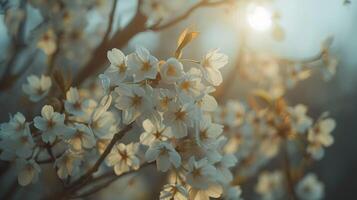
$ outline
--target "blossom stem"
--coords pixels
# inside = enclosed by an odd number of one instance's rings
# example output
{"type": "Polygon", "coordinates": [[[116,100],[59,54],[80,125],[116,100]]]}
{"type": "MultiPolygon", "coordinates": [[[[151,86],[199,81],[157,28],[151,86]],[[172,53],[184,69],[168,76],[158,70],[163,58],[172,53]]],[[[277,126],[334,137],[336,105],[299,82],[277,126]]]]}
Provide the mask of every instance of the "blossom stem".
{"type": "MultiPolygon", "coordinates": [[[[72,198],[81,198],[89,196],[105,188],[115,181],[119,179],[120,178],[133,173],[137,172],[139,171],[133,170],[131,171],[129,171],[118,176],[112,171],[110,171],[107,173],[103,174],[103,175],[92,179],[88,184],[93,183],[95,183],[103,179],[110,178],[109,181],[106,182],[93,188],[90,190],[81,194],[71,197],[72,198]]],[[[148,166],[154,165],[155,163],[156,162],[152,162],[150,163],[146,163],[142,165],[141,165],[140,169],[142,169],[148,166]]],[[[84,188],[82,187],[77,190],[84,188]]]]}
{"type": "Polygon", "coordinates": [[[288,150],[287,146],[289,141],[285,140],[283,145],[284,163],[284,167],[283,167],[287,183],[288,190],[289,194],[289,199],[293,200],[297,200],[298,199],[295,192],[294,188],[295,182],[294,184],[293,176],[291,172],[291,165],[288,150]]]}
{"type": "Polygon", "coordinates": [[[100,166],[112,149],[116,143],[118,141],[132,128],[132,124],[129,124],[120,131],[114,135],[112,139],[106,148],[103,153],[92,167],[82,176],[67,187],[68,191],[63,192],[62,198],[65,198],[69,196],[73,193],[77,191],[77,190],[88,182],[92,177],[93,173],[94,173],[98,170],[100,166]]]}

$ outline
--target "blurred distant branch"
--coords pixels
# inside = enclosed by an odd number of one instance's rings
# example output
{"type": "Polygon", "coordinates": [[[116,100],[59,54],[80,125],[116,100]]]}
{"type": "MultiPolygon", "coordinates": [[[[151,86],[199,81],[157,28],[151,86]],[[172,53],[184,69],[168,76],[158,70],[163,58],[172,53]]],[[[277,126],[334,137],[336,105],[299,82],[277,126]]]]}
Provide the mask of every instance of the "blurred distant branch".
{"type": "Polygon", "coordinates": [[[217,6],[233,2],[232,0],[228,0],[214,1],[213,2],[208,0],[201,0],[201,1],[197,3],[189,9],[183,14],[174,19],[173,20],[161,25],[159,23],[152,26],[148,28],[150,30],[157,31],[165,29],[170,27],[173,26],[189,17],[194,11],[200,8],[205,7],[210,7],[217,6]]]}
{"type": "Polygon", "coordinates": [[[11,43],[12,45],[10,58],[6,61],[4,63],[5,69],[1,77],[0,82],[0,91],[2,91],[10,88],[21,75],[20,73],[12,74],[12,70],[11,69],[15,67],[17,59],[23,52],[27,46],[25,42],[26,21],[27,19],[27,12],[26,10],[27,0],[22,0],[20,3],[19,8],[23,10],[24,12],[24,16],[19,25],[19,29],[17,33],[12,37],[11,38],[11,43]]]}
{"type": "Polygon", "coordinates": [[[283,166],[283,170],[285,174],[287,184],[289,195],[289,199],[293,200],[297,200],[298,199],[295,192],[295,183],[294,178],[292,172],[292,167],[290,162],[290,158],[288,150],[288,142],[286,138],[283,145],[283,152],[284,156],[283,161],[284,162],[283,166]]]}
{"type": "Polygon", "coordinates": [[[114,0],[113,3],[111,12],[109,16],[109,20],[108,25],[103,41],[106,42],[107,42],[108,39],[112,30],[114,18],[117,5],[118,0],[114,0]]]}
{"type": "Polygon", "coordinates": [[[55,199],[65,199],[72,195],[74,193],[79,189],[87,184],[89,180],[93,178],[93,173],[95,173],[99,168],[102,163],[111,151],[112,149],[119,140],[132,128],[132,124],[129,124],[124,128],[120,131],[114,135],[112,139],[102,154],[92,167],[83,175],[76,180],[67,187],[60,194],[56,194],[56,195],[52,197],[55,199]]]}
{"type": "MultiPolygon", "coordinates": [[[[224,0],[216,1],[202,0],[198,3],[193,6],[184,13],[171,21],[161,25],[158,23],[148,28],[146,25],[147,18],[140,11],[140,7],[142,2],[143,1],[139,0],[138,5],[136,10],[136,14],[126,27],[116,32],[110,40],[109,37],[105,40],[94,50],[93,55],[87,63],[79,72],[74,80],[74,85],[79,85],[85,81],[88,78],[95,74],[104,66],[107,61],[106,56],[107,51],[113,48],[122,48],[133,37],[139,33],[150,30],[154,31],[158,31],[172,26],[180,22],[190,16],[193,12],[199,8],[204,7],[208,7],[217,6],[232,2],[232,0],[224,0]]],[[[109,34],[107,29],[106,35],[109,34]]]]}
{"type": "MultiPolygon", "coordinates": [[[[103,174],[103,175],[93,179],[94,180],[90,183],[95,183],[100,180],[105,179],[110,179],[106,181],[104,183],[100,184],[97,183],[97,185],[89,190],[72,197],[70,198],[81,198],[89,196],[107,187],[112,183],[120,178],[121,178],[130,174],[137,172],[136,170],[132,170],[127,172],[126,172],[118,176],[113,171],[109,171],[108,173],[103,174]]],[[[148,166],[154,165],[155,163],[156,162],[152,162],[150,163],[146,163],[140,166],[140,169],[142,169],[148,166]]]]}

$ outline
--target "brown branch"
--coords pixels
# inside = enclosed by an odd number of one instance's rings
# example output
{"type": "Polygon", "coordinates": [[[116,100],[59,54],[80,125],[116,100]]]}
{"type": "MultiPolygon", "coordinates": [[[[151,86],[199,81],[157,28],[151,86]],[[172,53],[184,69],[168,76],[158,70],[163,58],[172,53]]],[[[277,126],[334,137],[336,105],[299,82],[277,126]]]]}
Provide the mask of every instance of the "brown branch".
{"type": "Polygon", "coordinates": [[[114,18],[117,5],[118,0],[113,0],[113,5],[111,6],[113,6],[109,16],[109,20],[108,25],[103,41],[106,42],[107,42],[107,41],[112,30],[114,18]]]}
{"type": "Polygon", "coordinates": [[[154,31],[158,31],[172,26],[176,24],[190,16],[194,11],[201,7],[209,7],[221,5],[227,3],[232,2],[232,0],[223,0],[219,1],[211,2],[207,0],[202,0],[196,4],[188,10],[183,14],[178,17],[167,23],[162,25],[156,24],[150,27],[146,27],[146,23],[147,19],[140,11],[141,1],[139,1],[136,14],[128,25],[123,29],[115,33],[111,40],[104,41],[94,50],[93,54],[90,59],[83,68],[79,72],[74,80],[75,80],[74,84],[78,86],[84,82],[88,78],[95,74],[107,63],[106,54],[107,51],[113,48],[120,48],[127,44],[130,39],[139,33],[149,30],[154,31]]]}
{"type": "Polygon", "coordinates": [[[232,2],[232,0],[223,0],[219,1],[211,2],[208,0],[201,0],[201,1],[197,3],[189,9],[183,14],[179,16],[171,21],[170,21],[165,24],[159,25],[161,24],[156,24],[148,28],[149,30],[156,31],[162,30],[170,27],[175,25],[189,17],[194,11],[200,8],[205,7],[210,7],[217,6],[232,2]]]}
{"type": "Polygon", "coordinates": [[[52,198],[54,198],[61,199],[66,198],[69,196],[79,188],[86,184],[92,177],[93,173],[94,173],[98,170],[100,166],[107,156],[111,151],[115,144],[132,128],[132,124],[129,124],[120,131],[114,135],[112,139],[106,148],[103,153],[92,167],[83,175],[82,176],[67,187],[68,190],[63,191],[52,198]]]}
{"type": "MultiPolygon", "coordinates": [[[[137,170],[131,170],[133,171],[129,171],[118,176],[112,171],[111,171],[93,179],[92,179],[91,183],[95,183],[103,179],[110,178],[110,180],[102,184],[87,191],[81,194],[76,195],[70,198],[81,198],[89,196],[107,187],[112,183],[120,178],[133,173],[138,172],[137,170]]],[[[139,167],[142,169],[148,166],[155,164],[155,162],[150,162],[152,163],[146,163],[139,167]]],[[[80,187],[78,190],[81,189],[80,187]]],[[[86,186],[88,186],[87,184],[86,186]]]]}
{"type": "Polygon", "coordinates": [[[292,167],[290,161],[288,150],[288,142],[286,138],[283,142],[284,142],[283,147],[284,161],[283,168],[285,175],[286,178],[289,195],[289,199],[294,200],[298,200],[298,199],[295,192],[295,183],[294,178],[292,172],[291,173],[292,167]]]}
{"type": "Polygon", "coordinates": [[[128,25],[123,29],[115,33],[111,39],[107,41],[103,41],[94,51],[91,57],[79,72],[74,80],[74,85],[79,85],[83,83],[87,78],[95,74],[105,65],[107,61],[106,57],[107,51],[113,48],[120,48],[127,44],[130,39],[137,34],[146,30],[145,25],[146,21],[146,17],[141,14],[142,13],[137,13],[128,25]]]}

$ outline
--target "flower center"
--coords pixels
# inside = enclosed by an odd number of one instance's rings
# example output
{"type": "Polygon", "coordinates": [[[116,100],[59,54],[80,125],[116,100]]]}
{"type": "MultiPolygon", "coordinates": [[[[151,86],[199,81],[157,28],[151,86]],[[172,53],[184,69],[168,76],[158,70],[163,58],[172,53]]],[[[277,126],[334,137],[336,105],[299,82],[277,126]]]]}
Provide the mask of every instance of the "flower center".
{"type": "Polygon", "coordinates": [[[191,85],[189,81],[185,81],[181,83],[181,89],[186,90],[190,90],[188,89],[192,86],[191,85]]]}
{"type": "Polygon", "coordinates": [[[148,72],[150,70],[151,66],[149,62],[144,62],[142,65],[141,71],[148,72]]]}
{"type": "Polygon", "coordinates": [[[124,63],[121,64],[117,66],[119,70],[119,73],[122,73],[126,72],[126,67],[124,63]]]}
{"type": "Polygon", "coordinates": [[[142,97],[135,95],[136,96],[132,97],[132,106],[139,106],[141,104],[142,98],[142,97]]]}
{"type": "Polygon", "coordinates": [[[187,112],[181,110],[176,112],[175,113],[176,120],[181,120],[181,121],[185,119],[186,113],[187,112]]]}
{"type": "Polygon", "coordinates": [[[171,65],[169,65],[167,71],[167,75],[171,76],[175,76],[177,74],[176,71],[175,67],[171,65]]]}

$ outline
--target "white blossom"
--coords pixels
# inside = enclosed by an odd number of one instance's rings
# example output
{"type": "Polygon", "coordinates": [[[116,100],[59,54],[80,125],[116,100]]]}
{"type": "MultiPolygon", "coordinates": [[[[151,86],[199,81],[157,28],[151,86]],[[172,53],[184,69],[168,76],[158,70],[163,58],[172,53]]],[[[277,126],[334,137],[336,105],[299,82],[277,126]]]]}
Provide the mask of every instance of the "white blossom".
{"type": "Polygon", "coordinates": [[[114,166],[114,171],[116,175],[119,175],[123,173],[127,172],[132,169],[135,170],[139,169],[140,165],[140,161],[136,154],[138,150],[138,144],[132,143],[126,145],[122,143],[120,143],[115,146],[107,157],[106,162],[108,166],[114,166]]]}
{"type": "Polygon", "coordinates": [[[188,172],[186,176],[186,180],[188,184],[189,184],[194,188],[205,190],[205,189],[209,188],[209,187],[214,180],[215,182],[216,171],[215,167],[213,165],[209,164],[207,159],[205,158],[202,159],[198,161],[195,160],[192,156],[189,160],[187,168],[188,168],[188,172]]]}
{"type": "Polygon", "coordinates": [[[43,141],[51,143],[54,142],[57,136],[65,135],[69,134],[75,130],[69,128],[64,125],[64,118],[65,118],[64,114],[62,114],[55,112],[54,111],[53,107],[49,105],[46,105],[42,108],[41,113],[42,117],[36,116],[34,119],[34,126],[42,132],[41,136],[43,141]]]}
{"type": "Polygon", "coordinates": [[[24,93],[26,93],[29,97],[31,101],[36,102],[40,100],[45,97],[48,93],[50,88],[51,88],[52,82],[50,78],[50,77],[43,75],[42,74],[40,78],[34,75],[30,75],[27,79],[28,83],[21,86],[24,93]]]}
{"type": "Polygon", "coordinates": [[[273,172],[264,172],[259,176],[258,183],[256,186],[256,192],[261,195],[262,199],[267,200],[272,200],[281,198],[284,195],[283,190],[284,192],[283,185],[283,174],[279,171],[275,171],[273,172]]]}
{"type": "Polygon", "coordinates": [[[166,82],[167,83],[174,83],[178,81],[182,78],[184,74],[183,67],[182,63],[180,62],[175,58],[169,58],[160,68],[160,73],[162,80],[166,82]]]}
{"type": "Polygon", "coordinates": [[[171,129],[167,127],[162,123],[161,119],[159,120],[151,120],[147,119],[143,121],[143,125],[142,123],[145,132],[143,132],[140,136],[140,142],[145,145],[149,146],[155,142],[158,141],[162,141],[166,140],[170,135],[171,137],[171,129]]]}
{"type": "Polygon", "coordinates": [[[231,168],[235,166],[237,162],[237,160],[235,156],[231,154],[225,154],[227,155],[223,155],[220,161],[214,164],[214,165],[216,168],[217,173],[216,174],[217,180],[221,182],[222,183],[228,183],[232,181],[233,180],[233,176],[229,168],[231,168]]]}
{"type": "Polygon", "coordinates": [[[193,120],[195,120],[195,116],[194,109],[192,109],[192,105],[188,104],[181,105],[183,104],[177,101],[175,102],[171,102],[169,105],[168,111],[164,113],[163,118],[164,118],[163,123],[167,126],[171,128],[172,133],[173,137],[177,138],[181,138],[187,136],[188,132],[187,130],[188,128],[193,126],[193,120]]]}
{"type": "Polygon", "coordinates": [[[85,125],[83,124],[76,123],[74,124],[75,132],[69,136],[68,137],[68,142],[75,151],[81,151],[83,147],[84,148],[89,149],[95,146],[96,141],[93,133],[91,129],[85,125]]]}
{"type": "Polygon", "coordinates": [[[39,165],[32,159],[28,160],[22,159],[17,159],[16,161],[16,165],[18,176],[18,182],[21,186],[25,186],[31,183],[33,183],[37,182],[41,169],[39,165]]]}
{"type": "Polygon", "coordinates": [[[156,160],[157,168],[160,172],[161,171],[165,172],[169,170],[172,165],[176,168],[178,168],[181,164],[181,157],[171,144],[167,142],[155,142],[154,144],[149,147],[145,154],[145,157],[148,162],[152,162],[152,161],[156,160]]]}
{"type": "Polygon", "coordinates": [[[80,170],[80,165],[82,161],[82,160],[81,156],[71,151],[66,151],[62,156],[55,161],[55,165],[57,168],[57,174],[61,179],[65,179],[69,176],[74,176],[79,174],[80,170]]]}
{"type": "Polygon", "coordinates": [[[179,184],[167,184],[163,186],[163,190],[160,193],[160,200],[187,200],[188,198],[188,192],[186,188],[179,184]]]}
{"type": "Polygon", "coordinates": [[[315,174],[309,173],[308,174],[304,176],[302,180],[299,181],[296,187],[296,192],[300,200],[319,200],[323,198],[324,196],[324,186],[317,178],[315,174]]]}
{"type": "Polygon", "coordinates": [[[64,103],[65,109],[68,113],[75,115],[82,116],[84,113],[85,105],[82,100],[78,91],[76,88],[71,87],[67,92],[66,95],[66,99],[64,103]]]}
{"type": "Polygon", "coordinates": [[[155,79],[158,71],[158,63],[159,65],[158,59],[151,55],[149,51],[146,49],[141,47],[136,49],[135,53],[128,55],[128,66],[131,72],[134,76],[134,82],[138,82],[142,81],[146,79],[155,79]]]}
{"type": "Polygon", "coordinates": [[[211,118],[207,116],[205,116],[199,122],[199,131],[197,132],[196,139],[199,144],[203,145],[208,146],[214,143],[219,135],[221,135],[223,131],[223,126],[218,124],[214,123],[211,122],[211,118]]]}
{"type": "Polygon", "coordinates": [[[214,50],[206,54],[202,60],[201,63],[200,67],[204,77],[206,81],[215,86],[217,86],[221,84],[223,80],[221,73],[219,70],[220,69],[225,66],[228,62],[228,57],[222,53],[218,53],[218,50],[214,50]]]}
{"type": "Polygon", "coordinates": [[[127,76],[128,74],[127,59],[123,52],[118,49],[115,48],[107,52],[107,56],[110,62],[110,66],[108,67],[104,73],[104,74],[110,78],[111,82],[115,84],[119,84],[123,82],[127,76]]]}
{"type": "Polygon", "coordinates": [[[145,90],[144,89],[140,87],[135,85],[131,86],[125,85],[121,85],[115,89],[119,96],[116,100],[116,104],[115,105],[118,109],[122,110],[133,119],[135,119],[142,113],[152,109],[152,105],[151,101],[148,97],[145,90]]]}

